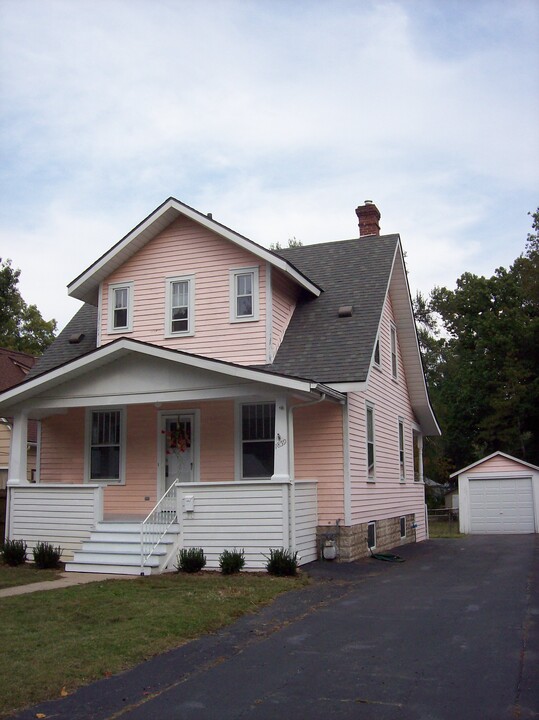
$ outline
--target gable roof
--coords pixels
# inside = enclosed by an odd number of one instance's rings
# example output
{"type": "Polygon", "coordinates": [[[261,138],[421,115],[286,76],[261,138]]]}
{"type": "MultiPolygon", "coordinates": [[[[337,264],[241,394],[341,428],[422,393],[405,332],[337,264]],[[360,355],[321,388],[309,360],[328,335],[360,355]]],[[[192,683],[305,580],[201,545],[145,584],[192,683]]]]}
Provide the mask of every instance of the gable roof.
{"type": "Polygon", "coordinates": [[[81,274],[68,285],[68,293],[73,297],[93,305],[98,305],[99,283],[124,263],[153,238],[180,216],[188,217],[202,226],[252,253],[285,273],[310,294],[317,297],[320,293],[320,288],[279,255],[263,247],[216,221],[209,214],[205,215],[172,197],[170,197],[81,274]]]}
{"type": "Polygon", "coordinates": [[[450,478],[456,477],[460,474],[468,471],[496,457],[501,457],[512,461],[529,468],[535,471],[539,471],[539,467],[515,457],[500,451],[497,451],[461,469],[451,474],[450,478]]]}
{"type": "Polygon", "coordinates": [[[25,379],[37,359],[29,354],[4,348],[0,348],[0,392],[19,383],[25,379]]]}

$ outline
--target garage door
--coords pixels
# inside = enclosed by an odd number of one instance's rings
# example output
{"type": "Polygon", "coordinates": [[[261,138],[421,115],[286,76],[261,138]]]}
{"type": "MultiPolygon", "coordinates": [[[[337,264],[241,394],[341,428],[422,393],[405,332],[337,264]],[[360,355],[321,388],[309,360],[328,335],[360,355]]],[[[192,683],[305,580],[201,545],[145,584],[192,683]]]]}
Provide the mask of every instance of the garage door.
{"type": "Polygon", "coordinates": [[[511,479],[504,478],[494,479],[470,480],[469,484],[470,494],[470,516],[472,533],[534,533],[534,519],[532,485],[531,478],[511,479]]]}

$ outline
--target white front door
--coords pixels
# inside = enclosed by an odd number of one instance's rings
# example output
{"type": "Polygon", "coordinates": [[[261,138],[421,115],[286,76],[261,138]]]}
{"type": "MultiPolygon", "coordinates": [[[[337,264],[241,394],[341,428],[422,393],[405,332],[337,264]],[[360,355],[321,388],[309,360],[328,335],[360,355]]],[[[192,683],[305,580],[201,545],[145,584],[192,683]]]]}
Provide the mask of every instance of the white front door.
{"type": "Polygon", "coordinates": [[[181,413],[162,415],[162,427],[161,431],[162,443],[162,460],[161,464],[162,472],[162,482],[161,494],[165,493],[176,479],[180,482],[192,482],[194,478],[194,415],[181,413]]]}

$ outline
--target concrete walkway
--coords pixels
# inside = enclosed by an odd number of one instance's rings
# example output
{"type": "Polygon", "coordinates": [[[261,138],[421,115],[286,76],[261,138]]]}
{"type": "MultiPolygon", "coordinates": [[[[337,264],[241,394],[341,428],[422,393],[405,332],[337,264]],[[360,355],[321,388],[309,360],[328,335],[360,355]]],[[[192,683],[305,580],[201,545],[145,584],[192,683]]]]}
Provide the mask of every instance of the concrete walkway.
{"type": "Polygon", "coordinates": [[[38,713],[55,720],[269,720],[284,718],[312,720],[529,720],[539,718],[539,535],[475,536],[452,540],[434,540],[398,549],[407,562],[395,565],[370,559],[347,565],[316,563],[307,568],[316,581],[306,587],[278,597],[275,602],[225,628],[156,657],[128,671],[83,687],[68,697],[29,708],[16,715],[19,720],[34,720],[38,713]]]}
{"type": "Polygon", "coordinates": [[[87,573],[83,573],[61,572],[61,579],[33,583],[24,585],[7,588],[0,590],[0,598],[16,596],[41,591],[57,589],[99,581],[110,579],[116,579],[120,578],[124,579],[135,576],[105,575],[99,575],[87,573]]]}

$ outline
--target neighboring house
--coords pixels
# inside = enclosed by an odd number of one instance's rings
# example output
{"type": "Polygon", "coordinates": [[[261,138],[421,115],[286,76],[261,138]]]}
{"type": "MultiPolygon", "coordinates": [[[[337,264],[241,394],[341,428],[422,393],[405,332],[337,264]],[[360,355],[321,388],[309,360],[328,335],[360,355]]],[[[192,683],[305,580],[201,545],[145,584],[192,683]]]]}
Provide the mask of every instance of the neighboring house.
{"type": "MultiPolygon", "coordinates": [[[[0,392],[16,385],[25,379],[36,361],[34,357],[22,352],[0,348],[0,392]]],[[[12,427],[11,418],[0,415],[0,490],[4,490],[7,484],[12,427]]],[[[27,459],[27,478],[30,482],[34,476],[36,468],[36,458],[37,426],[35,422],[30,424],[28,432],[27,459]]]]}
{"type": "Polygon", "coordinates": [[[451,477],[458,477],[458,493],[460,528],[461,533],[494,534],[539,533],[539,468],[502,452],[496,452],[454,473],[451,477]]]}
{"type": "Polygon", "coordinates": [[[317,558],[323,537],[335,537],[341,561],[366,556],[368,544],[382,549],[426,538],[422,453],[422,436],[439,434],[425,384],[399,235],[380,236],[380,213],[372,202],[358,208],[359,238],[272,252],[171,197],[67,286],[70,295],[85,303],[40,361],[25,383],[0,397],[0,411],[14,415],[15,462],[10,473],[9,535],[33,543],[42,538],[61,544],[73,570],[150,573],[170,565],[180,547],[203,547],[212,568],[224,548],[244,548],[248,568],[263,568],[270,548],[293,548],[303,564],[317,558]],[[26,485],[26,418],[41,421],[38,485],[26,485]]]}

